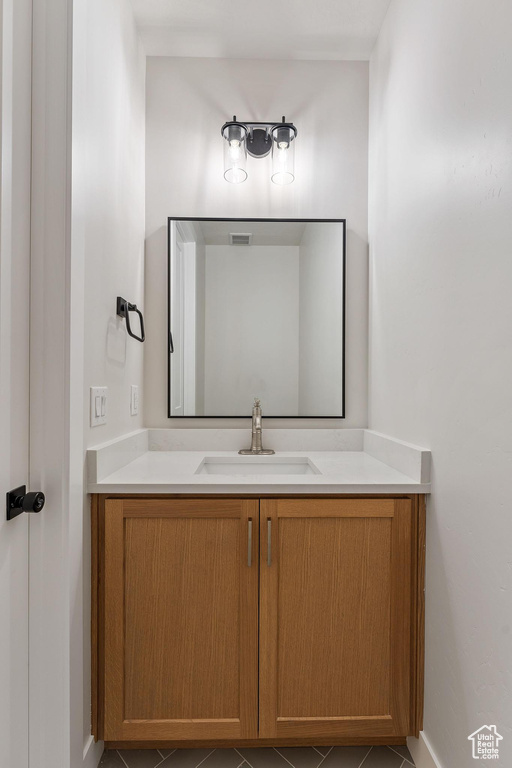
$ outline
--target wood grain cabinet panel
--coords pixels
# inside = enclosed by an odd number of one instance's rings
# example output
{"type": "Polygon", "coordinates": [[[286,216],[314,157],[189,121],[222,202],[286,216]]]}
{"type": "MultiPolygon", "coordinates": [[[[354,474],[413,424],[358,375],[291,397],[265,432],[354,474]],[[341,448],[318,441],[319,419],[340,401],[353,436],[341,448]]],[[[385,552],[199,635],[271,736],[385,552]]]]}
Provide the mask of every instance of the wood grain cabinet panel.
{"type": "Polygon", "coordinates": [[[407,735],[417,735],[422,724],[423,668],[423,639],[424,497],[249,498],[137,497],[93,498],[93,734],[111,745],[158,746],[402,743],[407,735]]]}
{"type": "Polygon", "coordinates": [[[253,501],[168,501],[143,500],[109,500],[105,506],[105,740],[144,739],[248,738],[257,736],[258,503],[253,501]],[[254,565],[248,567],[248,532],[250,523],[253,527],[254,565]]]}
{"type": "Polygon", "coordinates": [[[260,572],[261,594],[260,621],[260,736],[268,738],[308,737],[314,734],[336,737],[347,735],[405,735],[409,734],[411,599],[411,502],[407,500],[330,500],[318,501],[282,499],[261,501],[262,540],[260,572]]]}

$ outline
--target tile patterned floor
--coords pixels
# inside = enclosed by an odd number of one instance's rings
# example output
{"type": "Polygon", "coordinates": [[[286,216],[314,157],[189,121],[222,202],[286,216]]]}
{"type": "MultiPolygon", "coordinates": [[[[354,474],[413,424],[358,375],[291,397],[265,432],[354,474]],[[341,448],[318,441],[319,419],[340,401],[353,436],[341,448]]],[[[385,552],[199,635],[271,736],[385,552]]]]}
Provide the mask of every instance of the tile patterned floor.
{"type": "Polygon", "coordinates": [[[163,750],[109,750],[104,753],[99,768],[214,768],[410,768],[415,764],[406,746],[383,747],[307,747],[299,748],[291,747],[275,749],[269,748],[163,750]]]}

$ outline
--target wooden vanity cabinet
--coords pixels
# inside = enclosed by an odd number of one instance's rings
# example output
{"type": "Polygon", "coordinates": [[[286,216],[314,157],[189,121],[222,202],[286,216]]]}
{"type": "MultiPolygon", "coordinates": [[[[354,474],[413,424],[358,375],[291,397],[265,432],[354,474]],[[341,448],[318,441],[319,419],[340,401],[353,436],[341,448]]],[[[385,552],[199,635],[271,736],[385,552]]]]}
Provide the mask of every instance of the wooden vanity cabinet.
{"type": "Polygon", "coordinates": [[[258,736],[258,501],[237,499],[185,500],[127,498],[104,501],[102,533],[102,607],[100,689],[98,736],[108,741],[157,740],[249,739],[258,736]],[[250,538],[252,567],[248,567],[250,538]]]}
{"type": "Polygon", "coordinates": [[[422,717],[424,497],[340,498],[243,498],[101,497],[93,498],[93,733],[110,744],[221,744],[398,743],[419,732],[422,717]]]}
{"type": "Polygon", "coordinates": [[[280,499],[261,501],[262,539],[260,574],[261,593],[260,634],[260,735],[270,738],[329,736],[406,736],[410,730],[410,705],[412,534],[411,500],[405,499],[308,499],[280,499]],[[274,540],[274,553],[268,546],[274,540]]]}

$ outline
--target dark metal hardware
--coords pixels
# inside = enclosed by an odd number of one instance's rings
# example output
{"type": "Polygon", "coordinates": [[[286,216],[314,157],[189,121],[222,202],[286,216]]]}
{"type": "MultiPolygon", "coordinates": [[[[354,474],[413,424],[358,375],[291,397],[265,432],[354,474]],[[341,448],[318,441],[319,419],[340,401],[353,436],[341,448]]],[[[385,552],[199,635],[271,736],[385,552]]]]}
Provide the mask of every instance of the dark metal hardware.
{"type": "Polygon", "coordinates": [[[253,526],[252,518],[249,518],[248,523],[248,567],[252,567],[252,524],[253,526]]]}
{"type": "Polygon", "coordinates": [[[234,128],[244,131],[247,138],[246,144],[248,154],[256,158],[264,157],[270,153],[272,144],[272,134],[275,129],[280,128],[290,128],[292,141],[297,135],[297,130],[293,123],[286,122],[284,115],[281,121],[256,122],[254,121],[242,122],[237,120],[236,115],[234,115],[233,120],[225,123],[221,129],[221,133],[224,137],[224,132],[226,128],[234,128]]]}
{"type": "Polygon", "coordinates": [[[33,513],[39,513],[43,508],[45,504],[45,495],[41,492],[31,492],[27,493],[25,485],[12,490],[6,494],[6,519],[11,520],[24,512],[33,513]]]}
{"type": "Polygon", "coordinates": [[[145,335],[143,315],[136,305],[130,303],[122,297],[117,297],[117,315],[125,319],[126,321],[126,328],[129,335],[133,338],[142,343],[145,339],[145,335]],[[140,321],[140,331],[141,335],[139,336],[134,333],[131,328],[129,312],[135,312],[138,314],[140,321]]]}
{"type": "Polygon", "coordinates": [[[170,354],[174,353],[174,345],[173,340],[172,333],[173,332],[169,331],[169,350],[170,354]]]}
{"type": "Polygon", "coordinates": [[[271,136],[268,128],[258,128],[253,126],[247,138],[247,152],[253,157],[264,157],[270,153],[272,144],[271,140],[271,136]]]}

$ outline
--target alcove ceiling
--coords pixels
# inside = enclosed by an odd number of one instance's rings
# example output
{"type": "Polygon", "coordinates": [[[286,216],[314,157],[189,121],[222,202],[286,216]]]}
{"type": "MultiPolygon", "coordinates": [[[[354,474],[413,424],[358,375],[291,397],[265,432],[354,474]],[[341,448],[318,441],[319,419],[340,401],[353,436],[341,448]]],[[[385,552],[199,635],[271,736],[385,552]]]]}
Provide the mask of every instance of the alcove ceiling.
{"type": "Polygon", "coordinates": [[[260,0],[251,2],[228,0],[131,0],[147,56],[159,56],[293,60],[365,60],[369,58],[391,0],[260,0]]]}
{"type": "Polygon", "coordinates": [[[230,233],[245,233],[251,235],[251,246],[300,246],[306,225],[304,222],[292,222],[246,221],[239,220],[233,221],[212,220],[210,221],[199,221],[195,222],[196,229],[200,230],[206,245],[230,245],[230,233]]]}

